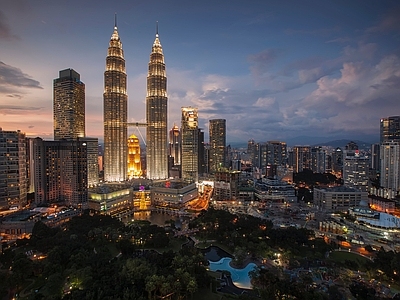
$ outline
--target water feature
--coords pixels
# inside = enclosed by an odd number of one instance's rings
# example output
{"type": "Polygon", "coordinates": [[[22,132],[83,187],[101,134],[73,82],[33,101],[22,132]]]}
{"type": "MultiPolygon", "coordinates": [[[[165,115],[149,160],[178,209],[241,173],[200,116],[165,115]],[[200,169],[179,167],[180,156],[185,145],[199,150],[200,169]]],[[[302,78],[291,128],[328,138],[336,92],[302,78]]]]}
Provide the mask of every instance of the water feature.
{"type": "Polygon", "coordinates": [[[202,251],[208,261],[209,261],[210,265],[209,267],[211,271],[215,271],[219,270],[224,271],[230,271],[232,281],[234,285],[240,288],[251,289],[250,277],[249,277],[248,273],[253,270],[257,265],[253,263],[249,263],[245,268],[241,269],[237,269],[230,266],[230,262],[232,261],[233,256],[227,252],[220,248],[216,246],[212,246],[202,251]]]}
{"type": "Polygon", "coordinates": [[[218,262],[209,261],[210,265],[210,270],[213,271],[221,270],[221,271],[225,270],[230,272],[232,281],[234,285],[240,288],[251,289],[252,287],[250,281],[249,272],[255,269],[256,265],[256,264],[252,263],[249,263],[245,268],[241,269],[237,269],[230,266],[230,262],[232,261],[232,258],[228,257],[223,257],[225,258],[221,258],[218,262]]]}

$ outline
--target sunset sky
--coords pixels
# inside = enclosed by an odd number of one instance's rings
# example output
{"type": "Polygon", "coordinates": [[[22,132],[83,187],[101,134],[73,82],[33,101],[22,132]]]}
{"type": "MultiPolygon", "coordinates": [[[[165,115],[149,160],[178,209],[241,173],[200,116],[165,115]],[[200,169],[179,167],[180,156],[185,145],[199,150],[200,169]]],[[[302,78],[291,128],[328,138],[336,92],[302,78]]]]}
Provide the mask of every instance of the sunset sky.
{"type": "MultiPolygon", "coordinates": [[[[215,0],[189,1],[185,0],[113,1],[91,0],[80,1],[18,0],[9,1],[1,0],[0,11],[0,126],[5,130],[21,130],[29,136],[51,139],[53,134],[53,94],[52,84],[61,69],[72,68],[78,72],[86,86],[86,136],[103,138],[103,77],[108,44],[114,25],[114,12],[118,17],[118,29],[124,49],[128,79],[128,120],[134,122],[144,122],[147,68],[157,20],[167,68],[169,128],[176,124],[180,125],[180,108],[185,105],[199,108],[200,126],[205,131],[208,140],[208,119],[225,118],[227,122],[227,142],[247,142],[251,137],[259,143],[270,140],[293,141],[302,138],[305,143],[345,138],[379,142],[379,118],[400,114],[400,1],[377,1],[321,1],[215,0]]],[[[131,128],[129,132],[139,135],[136,128],[131,128]]]]}

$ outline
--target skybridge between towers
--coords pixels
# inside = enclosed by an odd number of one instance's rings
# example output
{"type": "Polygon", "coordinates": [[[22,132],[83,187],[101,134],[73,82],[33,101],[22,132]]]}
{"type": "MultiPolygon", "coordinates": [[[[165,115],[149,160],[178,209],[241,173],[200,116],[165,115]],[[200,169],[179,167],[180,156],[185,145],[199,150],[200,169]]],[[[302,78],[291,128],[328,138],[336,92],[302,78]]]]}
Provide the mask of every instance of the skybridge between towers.
{"type": "Polygon", "coordinates": [[[145,145],[146,145],[146,141],[143,137],[142,133],[140,132],[139,127],[147,127],[148,125],[147,123],[133,122],[128,122],[127,125],[127,127],[136,127],[136,128],[138,131],[144,144],[145,145]]]}

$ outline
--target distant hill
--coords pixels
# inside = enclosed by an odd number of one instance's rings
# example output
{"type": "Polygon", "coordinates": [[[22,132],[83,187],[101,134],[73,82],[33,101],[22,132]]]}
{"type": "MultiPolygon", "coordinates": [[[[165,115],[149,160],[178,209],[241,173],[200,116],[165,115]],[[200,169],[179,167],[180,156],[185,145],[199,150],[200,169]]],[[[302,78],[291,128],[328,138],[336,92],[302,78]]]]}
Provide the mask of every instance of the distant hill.
{"type": "MultiPolygon", "coordinates": [[[[351,141],[357,143],[359,149],[370,149],[372,143],[374,143],[373,139],[367,137],[369,141],[364,141],[357,139],[338,139],[332,140],[332,137],[316,137],[298,136],[298,137],[286,139],[282,139],[281,141],[286,142],[289,147],[292,147],[298,145],[306,145],[315,147],[318,146],[329,146],[335,148],[339,147],[344,149],[347,144],[351,141]]],[[[227,142],[227,145],[229,145],[233,148],[247,148],[247,142],[227,142]]],[[[261,143],[267,142],[265,141],[255,141],[261,143]]]]}
{"type": "Polygon", "coordinates": [[[348,142],[353,141],[358,144],[361,149],[365,146],[361,146],[364,144],[369,146],[373,143],[379,143],[379,136],[363,135],[354,137],[344,136],[313,137],[307,136],[299,136],[292,138],[288,138],[286,141],[288,146],[303,145],[310,145],[323,146],[321,145],[332,146],[330,144],[339,145],[335,147],[344,147],[348,142]]]}
{"type": "Polygon", "coordinates": [[[357,140],[352,140],[342,139],[340,140],[335,140],[323,143],[320,143],[312,145],[313,146],[329,146],[335,148],[339,147],[343,149],[344,149],[347,144],[352,141],[356,143],[358,145],[359,149],[366,149],[366,150],[370,149],[371,145],[371,143],[368,143],[363,141],[357,140]]]}

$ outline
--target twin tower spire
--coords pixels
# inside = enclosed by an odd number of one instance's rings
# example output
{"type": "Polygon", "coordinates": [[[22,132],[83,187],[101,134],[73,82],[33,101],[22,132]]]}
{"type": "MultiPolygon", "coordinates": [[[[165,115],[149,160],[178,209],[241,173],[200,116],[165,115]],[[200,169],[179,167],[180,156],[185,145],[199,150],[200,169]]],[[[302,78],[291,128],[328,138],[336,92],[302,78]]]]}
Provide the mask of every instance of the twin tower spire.
{"type": "MultiPolygon", "coordinates": [[[[121,41],[118,33],[117,22],[117,17],[115,13],[114,30],[110,40],[106,60],[106,69],[104,73],[104,92],[103,96],[104,114],[104,177],[105,181],[112,182],[125,181],[128,176],[128,143],[127,126],[128,115],[127,76],[126,72],[124,54],[121,41]]],[[[146,152],[147,178],[152,179],[164,179],[168,178],[167,115],[167,83],[166,72],[163,53],[158,33],[158,21],[156,27],[156,34],[150,57],[147,80],[146,109],[146,152]]]]}

